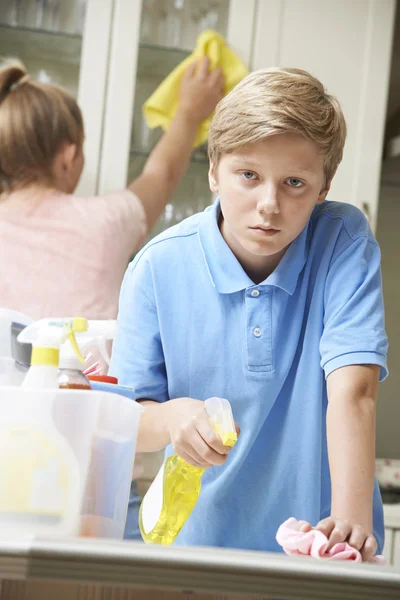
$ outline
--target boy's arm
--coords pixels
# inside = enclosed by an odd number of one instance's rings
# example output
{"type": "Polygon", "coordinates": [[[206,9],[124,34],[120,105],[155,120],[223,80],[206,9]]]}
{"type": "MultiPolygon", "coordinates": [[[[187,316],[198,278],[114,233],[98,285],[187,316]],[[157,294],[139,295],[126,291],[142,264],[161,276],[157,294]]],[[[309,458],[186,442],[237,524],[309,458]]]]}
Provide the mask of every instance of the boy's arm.
{"type": "Polygon", "coordinates": [[[372,506],[375,464],[375,440],[376,406],[380,367],[376,365],[352,365],[336,370],[329,375],[327,381],[328,400],[327,419],[327,439],[332,488],[332,497],[331,514],[340,520],[359,524],[367,533],[372,533],[372,506]]]}
{"type": "MultiPolygon", "coordinates": [[[[372,511],[375,464],[375,438],[376,406],[380,367],[376,365],[351,365],[334,370],[327,378],[328,404],[327,415],[327,439],[332,491],[331,496],[331,516],[319,522],[315,527],[324,533],[329,540],[329,549],[338,543],[346,541],[353,547],[360,551],[364,561],[370,560],[376,553],[377,545],[373,533],[372,511]]],[[[300,520],[297,527],[304,532],[312,529],[311,524],[300,520]]]]}
{"type": "Polygon", "coordinates": [[[202,121],[211,115],[218,101],[223,97],[224,80],[221,69],[217,68],[209,74],[209,59],[205,57],[198,63],[191,63],[184,75],[181,86],[179,107],[167,131],[151,153],[146,163],[142,174],[130,184],[129,188],[140,200],[144,208],[146,215],[148,230],[152,228],[164,209],[185,172],[189,163],[197,130],[202,121]]]}
{"type": "Polygon", "coordinates": [[[353,365],[338,369],[329,375],[327,381],[328,400],[327,419],[327,439],[332,489],[331,510],[331,518],[320,524],[319,528],[326,534],[330,542],[330,548],[346,538],[351,546],[361,551],[364,560],[368,560],[376,553],[376,542],[373,536],[372,508],[375,465],[375,433],[377,392],[380,367],[376,365],[353,365]]]}
{"type": "MultiPolygon", "coordinates": [[[[378,379],[384,379],[387,373],[386,362],[387,340],[384,328],[384,316],[380,267],[380,253],[379,248],[365,222],[365,235],[360,235],[342,250],[338,249],[338,254],[332,262],[325,284],[324,328],[320,343],[321,361],[327,380],[328,407],[327,412],[327,438],[332,490],[331,516],[315,525],[329,538],[329,549],[337,542],[346,541],[361,551],[363,560],[368,560],[376,552],[376,541],[373,535],[372,513],[375,460],[375,414],[378,379]]],[[[311,530],[311,524],[301,521],[297,527],[303,531],[311,530]]],[[[359,222],[353,226],[362,231],[363,223],[359,222]]]]}

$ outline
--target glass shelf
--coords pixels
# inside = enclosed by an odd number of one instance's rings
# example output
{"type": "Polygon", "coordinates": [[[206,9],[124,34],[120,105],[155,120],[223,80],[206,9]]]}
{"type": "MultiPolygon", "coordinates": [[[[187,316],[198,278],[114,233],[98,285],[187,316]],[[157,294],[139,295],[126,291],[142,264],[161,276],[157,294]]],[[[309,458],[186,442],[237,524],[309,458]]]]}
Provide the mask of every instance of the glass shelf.
{"type": "MultiPolygon", "coordinates": [[[[206,150],[198,149],[192,154],[191,161],[193,163],[198,163],[204,165],[208,167],[209,162],[207,157],[206,150]]],[[[135,157],[140,157],[144,159],[147,159],[151,152],[151,150],[148,151],[137,149],[133,147],[130,152],[130,156],[132,161],[135,157]]]]}
{"type": "Polygon", "coordinates": [[[2,57],[9,55],[14,57],[22,54],[35,59],[66,62],[79,66],[80,60],[82,41],[82,36],[78,34],[74,34],[60,31],[51,31],[40,29],[18,27],[14,27],[0,23],[0,53],[2,57]]]}
{"type": "Polygon", "coordinates": [[[66,88],[75,96],[77,95],[82,44],[82,36],[77,34],[9,26],[4,24],[0,24],[0,57],[5,58],[17,58],[25,65],[29,74],[40,81],[56,83],[66,88]]]}
{"type": "Polygon", "coordinates": [[[190,55],[190,52],[181,49],[141,43],[139,47],[138,66],[138,76],[143,76],[147,77],[164,79],[174,68],[190,55]]]}

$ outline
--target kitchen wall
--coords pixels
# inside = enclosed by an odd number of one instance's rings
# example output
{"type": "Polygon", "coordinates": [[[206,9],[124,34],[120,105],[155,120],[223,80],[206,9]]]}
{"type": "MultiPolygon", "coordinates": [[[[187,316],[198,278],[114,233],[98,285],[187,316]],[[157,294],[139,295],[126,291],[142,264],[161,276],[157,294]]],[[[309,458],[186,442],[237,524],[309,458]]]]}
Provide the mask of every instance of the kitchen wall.
{"type": "MultiPolygon", "coordinates": [[[[389,376],[386,381],[380,384],[379,393],[377,427],[377,457],[388,458],[400,458],[400,264],[400,182],[396,185],[385,183],[381,186],[378,219],[378,224],[376,235],[382,251],[382,269],[386,318],[386,328],[388,333],[390,346],[388,358],[389,376]]],[[[400,173],[400,164],[393,163],[384,165],[383,169],[384,181],[388,179],[388,173],[394,169],[400,173]]]]}

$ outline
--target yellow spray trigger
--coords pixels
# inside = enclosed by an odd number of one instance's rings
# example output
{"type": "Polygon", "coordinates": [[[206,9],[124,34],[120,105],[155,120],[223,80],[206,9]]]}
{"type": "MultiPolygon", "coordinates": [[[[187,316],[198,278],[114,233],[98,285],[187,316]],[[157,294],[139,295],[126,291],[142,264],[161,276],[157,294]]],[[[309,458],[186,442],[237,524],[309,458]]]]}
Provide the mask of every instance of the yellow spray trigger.
{"type": "Polygon", "coordinates": [[[67,323],[65,326],[68,341],[69,340],[74,351],[81,363],[86,362],[80,350],[75,337],[75,332],[79,332],[78,333],[87,331],[88,327],[88,321],[84,318],[73,318],[71,323],[67,323]]]}
{"type": "Polygon", "coordinates": [[[86,318],[80,317],[76,317],[72,319],[72,328],[71,326],[72,331],[79,333],[88,331],[88,322],[86,318]]]}

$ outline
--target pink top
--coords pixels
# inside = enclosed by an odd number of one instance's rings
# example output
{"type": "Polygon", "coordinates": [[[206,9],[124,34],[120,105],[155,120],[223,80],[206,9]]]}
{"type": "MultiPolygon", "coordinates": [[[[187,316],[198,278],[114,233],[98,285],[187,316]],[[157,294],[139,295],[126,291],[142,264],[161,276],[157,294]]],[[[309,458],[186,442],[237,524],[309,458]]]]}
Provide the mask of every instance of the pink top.
{"type": "Polygon", "coordinates": [[[102,197],[78,197],[53,190],[43,192],[35,191],[28,197],[28,190],[15,192],[0,202],[0,306],[20,311],[36,319],[47,317],[83,316],[90,319],[116,318],[117,313],[119,292],[124,273],[130,258],[146,236],[147,229],[144,209],[138,198],[128,189],[102,197]]]}

